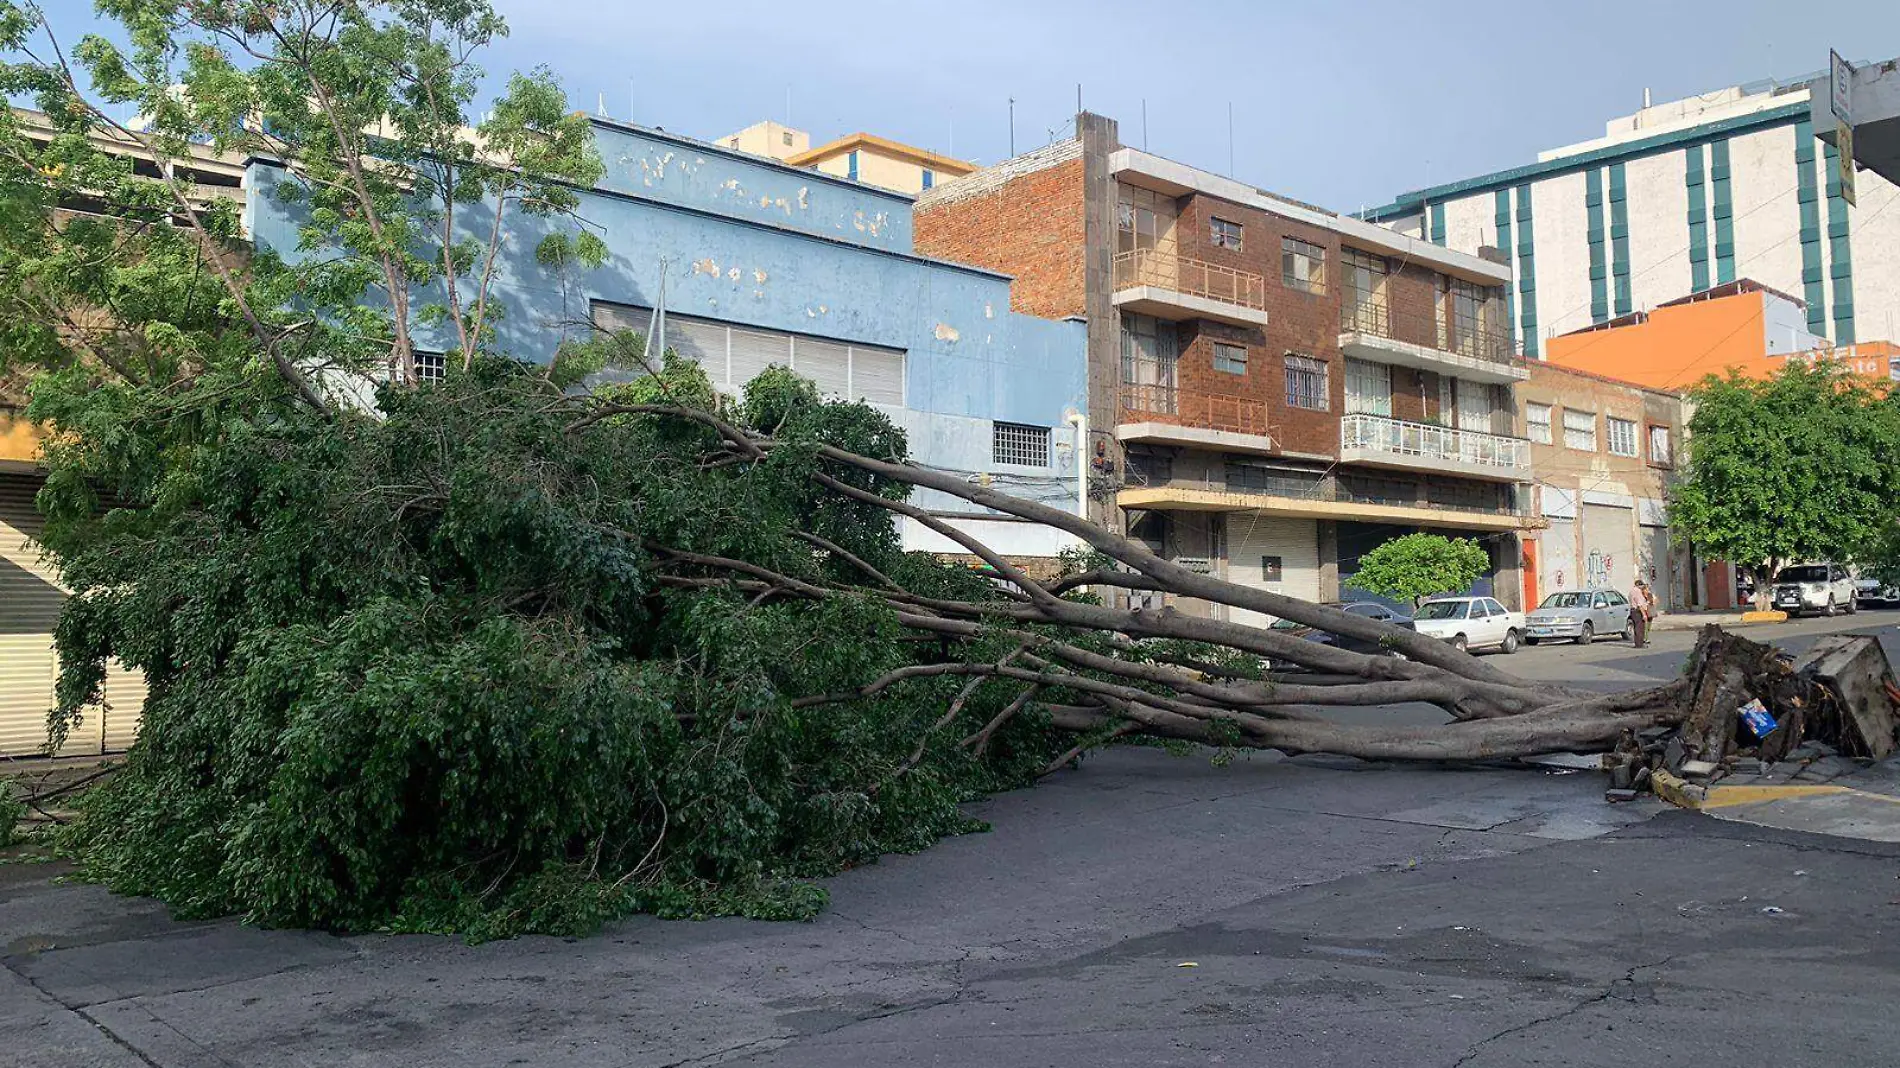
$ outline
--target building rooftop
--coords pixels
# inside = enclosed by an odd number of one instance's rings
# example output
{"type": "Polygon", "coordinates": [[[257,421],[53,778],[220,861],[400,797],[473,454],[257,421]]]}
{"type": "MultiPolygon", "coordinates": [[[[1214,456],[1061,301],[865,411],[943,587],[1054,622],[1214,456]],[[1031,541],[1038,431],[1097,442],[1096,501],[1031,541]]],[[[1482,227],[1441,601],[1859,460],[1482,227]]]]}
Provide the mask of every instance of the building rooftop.
{"type": "Polygon", "coordinates": [[[867,148],[930,168],[946,175],[958,176],[978,170],[977,164],[864,132],[856,132],[787,157],[784,162],[793,166],[810,166],[854,149],[867,148]]]}

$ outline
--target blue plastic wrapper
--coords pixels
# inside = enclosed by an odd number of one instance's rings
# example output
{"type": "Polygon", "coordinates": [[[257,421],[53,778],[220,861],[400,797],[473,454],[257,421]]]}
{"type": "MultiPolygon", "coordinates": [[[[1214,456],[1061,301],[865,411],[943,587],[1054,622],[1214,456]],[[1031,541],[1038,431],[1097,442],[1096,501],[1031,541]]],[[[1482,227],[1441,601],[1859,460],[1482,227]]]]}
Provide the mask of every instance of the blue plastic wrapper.
{"type": "Polygon", "coordinates": [[[1773,716],[1769,713],[1757,698],[1738,709],[1738,715],[1743,723],[1756,738],[1763,738],[1774,731],[1778,725],[1773,716]]]}

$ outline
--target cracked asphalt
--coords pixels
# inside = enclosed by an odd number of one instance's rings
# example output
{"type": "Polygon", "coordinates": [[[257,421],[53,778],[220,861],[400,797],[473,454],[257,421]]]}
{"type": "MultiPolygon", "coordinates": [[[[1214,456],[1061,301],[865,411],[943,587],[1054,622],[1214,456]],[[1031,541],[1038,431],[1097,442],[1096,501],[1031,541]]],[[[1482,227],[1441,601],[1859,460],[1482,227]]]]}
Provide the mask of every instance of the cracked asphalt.
{"type": "MultiPolygon", "coordinates": [[[[584,941],[532,938],[470,947],[449,939],[252,930],[231,922],[175,923],[158,904],[59,881],[55,866],[0,865],[0,1066],[445,1066],[932,1065],[1010,1066],[1229,1065],[1463,1066],[1680,1064],[1885,1066],[1900,1062],[1900,847],[1724,823],[1646,803],[1606,806],[1600,776],[1498,768],[1413,768],[1256,755],[1223,768],[1153,750],[1124,749],[1090,758],[1080,770],[978,807],[995,828],[831,879],[833,908],[812,924],[628,921],[584,941]]],[[[1592,685],[1625,684],[1674,672],[1693,635],[1664,633],[1650,651],[1610,645],[1520,652],[1507,667],[1533,677],[1592,685]]],[[[1891,615],[1795,624],[1766,636],[1796,644],[1827,630],[1880,632],[1897,659],[1891,615]]]]}

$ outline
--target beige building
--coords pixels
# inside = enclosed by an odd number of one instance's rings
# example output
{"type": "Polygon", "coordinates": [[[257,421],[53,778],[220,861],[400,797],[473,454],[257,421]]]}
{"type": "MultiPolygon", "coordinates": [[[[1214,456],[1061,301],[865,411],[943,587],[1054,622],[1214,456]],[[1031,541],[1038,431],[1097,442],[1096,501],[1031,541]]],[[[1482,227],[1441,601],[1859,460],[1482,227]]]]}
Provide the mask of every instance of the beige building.
{"type": "Polygon", "coordinates": [[[767,120],[716,140],[721,146],[747,152],[900,193],[917,194],[977,169],[976,164],[863,132],[855,133],[812,148],[809,133],[767,120]]]}
{"type": "Polygon", "coordinates": [[[1639,576],[1649,583],[1663,611],[1709,604],[1706,587],[1691,549],[1670,545],[1666,508],[1667,490],[1675,472],[1687,417],[1681,395],[1536,361],[1527,361],[1531,376],[1516,387],[1530,449],[1534,509],[1545,525],[1526,534],[1523,545],[1525,604],[1533,605],[1552,592],[1604,587],[1627,591],[1639,576]]]}
{"type": "MultiPolygon", "coordinates": [[[[39,454],[44,432],[23,417],[25,379],[0,380],[0,758],[39,756],[47,740],[47,714],[53,705],[58,667],[52,639],[65,595],[56,573],[42,557],[37,539],[44,526],[33,499],[45,480],[39,454]]],[[[58,756],[89,756],[125,750],[135,737],[146,690],[142,676],[114,665],[105,680],[105,707],[88,710],[80,727],[71,732],[58,756]]],[[[199,201],[243,199],[244,158],[194,146],[191,159],[174,164],[174,174],[190,182],[199,201]]],[[[135,158],[140,173],[159,173],[130,140],[101,134],[92,142],[109,153],[135,158]]],[[[55,135],[43,113],[15,108],[14,114],[27,138],[43,142],[55,135]]],[[[61,208],[63,214],[99,214],[110,206],[82,199],[61,208]]]]}

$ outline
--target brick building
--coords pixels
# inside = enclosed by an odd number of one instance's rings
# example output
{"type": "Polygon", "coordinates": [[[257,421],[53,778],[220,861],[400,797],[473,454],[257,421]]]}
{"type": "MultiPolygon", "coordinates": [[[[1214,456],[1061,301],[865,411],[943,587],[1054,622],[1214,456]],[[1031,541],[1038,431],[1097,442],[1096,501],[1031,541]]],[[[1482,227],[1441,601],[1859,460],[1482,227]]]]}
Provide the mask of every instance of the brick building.
{"type": "Polygon", "coordinates": [[[1513,605],[1521,598],[1519,535],[1529,526],[1529,450],[1518,432],[1513,386],[1531,373],[1513,357],[1506,306],[1507,266],[1287,199],[1119,144],[1115,122],[1086,112],[1077,119],[1077,135],[922,194],[913,217],[918,251],[1013,274],[1012,306],[1031,315],[1087,321],[1092,512],[1171,558],[1241,581],[1316,600],[1338,599],[1364,551],[1419,528],[1479,538],[1494,564],[1478,587],[1513,605]]]}
{"type": "Polygon", "coordinates": [[[1727,564],[1699,559],[1689,547],[1671,545],[1665,504],[1686,430],[1685,403],[1679,393],[1632,383],[1549,362],[1529,361],[1530,377],[1518,388],[1534,474],[1533,505],[1544,524],[1523,541],[1526,602],[1560,591],[1607,587],[1626,591],[1639,576],[1649,583],[1664,612],[1696,606],[1731,607],[1734,577],[1727,564]]]}

